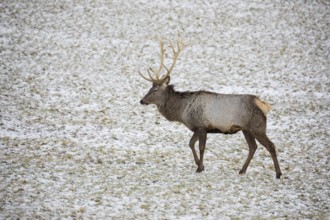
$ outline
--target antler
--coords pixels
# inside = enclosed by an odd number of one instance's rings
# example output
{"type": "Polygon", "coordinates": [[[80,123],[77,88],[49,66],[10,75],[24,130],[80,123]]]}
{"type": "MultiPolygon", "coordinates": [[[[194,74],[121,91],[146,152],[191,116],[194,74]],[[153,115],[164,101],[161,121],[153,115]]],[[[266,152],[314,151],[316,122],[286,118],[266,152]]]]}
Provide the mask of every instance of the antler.
{"type": "Polygon", "coordinates": [[[167,68],[164,63],[164,56],[166,51],[164,48],[164,42],[161,38],[160,41],[160,61],[161,59],[160,65],[157,71],[155,72],[150,66],[147,70],[149,77],[149,78],[146,77],[142,75],[140,71],[139,70],[139,74],[146,80],[155,83],[160,83],[166,78],[167,78],[173,69],[176,63],[176,61],[180,53],[184,48],[185,46],[183,42],[178,38],[176,43],[177,45],[177,49],[175,49],[172,42],[170,40],[169,42],[171,50],[172,48],[173,56],[173,61],[171,66],[169,67],[171,68],[167,68]],[[166,70],[166,74],[161,77],[160,78],[160,74],[163,69],[163,66],[166,70]],[[156,76],[156,78],[153,78],[151,73],[150,72],[150,71],[154,73],[156,76]]]}
{"type": "Polygon", "coordinates": [[[180,53],[185,47],[184,43],[178,38],[177,41],[177,50],[175,50],[175,49],[172,42],[170,41],[169,41],[171,49],[172,49],[173,55],[173,62],[169,69],[164,66],[167,72],[165,76],[162,78],[166,78],[170,74],[174,67],[176,63],[176,61],[180,53]]]}

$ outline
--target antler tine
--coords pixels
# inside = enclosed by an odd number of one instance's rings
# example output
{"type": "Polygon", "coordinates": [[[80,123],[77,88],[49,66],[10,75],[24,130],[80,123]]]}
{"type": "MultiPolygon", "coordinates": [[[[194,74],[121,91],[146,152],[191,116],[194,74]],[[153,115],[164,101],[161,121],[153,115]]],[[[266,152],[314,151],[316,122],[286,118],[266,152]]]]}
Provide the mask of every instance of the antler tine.
{"type": "Polygon", "coordinates": [[[160,81],[160,73],[162,70],[164,66],[164,57],[165,51],[164,46],[164,42],[160,37],[160,65],[156,72],[152,67],[147,68],[148,76],[150,77],[148,78],[141,74],[140,70],[139,73],[145,80],[155,83],[160,81]],[[156,78],[153,78],[151,72],[155,74],[156,78]]]}
{"type": "Polygon", "coordinates": [[[150,72],[150,71],[154,73],[156,72],[154,71],[150,66],[147,70],[149,76],[153,83],[154,82],[158,80],[157,73],[156,74],[156,79],[153,78],[150,72]]]}
{"type": "Polygon", "coordinates": [[[164,55],[166,50],[164,48],[164,42],[161,38],[159,39],[160,43],[160,65],[156,73],[156,77],[158,81],[160,78],[160,74],[164,65],[164,55]]]}
{"type": "Polygon", "coordinates": [[[185,46],[182,41],[181,41],[179,37],[178,36],[177,43],[177,51],[174,47],[173,43],[170,40],[169,43],[173,53],[173,60],[172,64],[169,69],[164,65],[165,68],[167,72],[164,76],[162,76],[161,80],[162,80],[169,76],[169,75],[173,69],[176,63],[178,57],[180,53],[184,48],[185,46]]]}
{"type": "MultiPolygon", "coordinates": [[[[153,80],[154,79],[150,78],[145,77],[140,71],[138,71],[139,75],[143,78],[148,81],[153,82],[153,80]]],[[[150,74],[148,70],[149,77],[150,77],[150,74]]]]}

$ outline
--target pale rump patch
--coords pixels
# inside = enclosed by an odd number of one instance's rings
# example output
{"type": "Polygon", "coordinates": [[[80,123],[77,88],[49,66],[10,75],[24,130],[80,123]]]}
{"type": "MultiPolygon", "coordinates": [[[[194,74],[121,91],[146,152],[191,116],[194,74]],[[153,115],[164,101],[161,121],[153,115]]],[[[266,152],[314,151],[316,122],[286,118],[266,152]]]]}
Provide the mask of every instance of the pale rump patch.
{"type": "Polygon", "coordinates": [[[266,113],[269,113],[271,109],[271,105],[267,103],[262,101],[258,98],[255,98],[255,102],[257,106],[261,109],[265,116],[268,114],[266,113]]]}

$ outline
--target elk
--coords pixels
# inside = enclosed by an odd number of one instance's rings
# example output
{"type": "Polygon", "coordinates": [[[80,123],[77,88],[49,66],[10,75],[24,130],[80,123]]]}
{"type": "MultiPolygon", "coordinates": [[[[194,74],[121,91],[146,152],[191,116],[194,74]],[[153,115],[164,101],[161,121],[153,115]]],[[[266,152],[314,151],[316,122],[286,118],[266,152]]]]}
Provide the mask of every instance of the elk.
{"type": "Polygon", "coordinates": [[[239,174],[245,174],[257,148],[256,140],[268,150],[272,158],[275,168],[276,176],[279,180],[282,174],[278,161],[274,144],[269,139],[266,134],[267,113],[271,110],[271,106],[265,102],[261,101],[257,96],[246,94],[222,94],[205,91],[192,91],[180,92],[175,90],[173,85],[170,85],[170,74],[174,67],[180,53],[186,45],[178,37],[176,45],[169,41],[169,48],[171,48],[173,55],[173,60],[171,65],[168,69],[164,63],[165,52],[164,41],[160,39],[160,66],[155,70],[150,67],[147,70],[149,77],[144,76],[139,70],[139,74],[146,80],[151,82],[152,86],[148,93],[143,97],[140,103],[144,105],[155,104],[160,112],[167,120],[181,122],[194,133],[190,140],[189,145],[192,151],[197,168],[196,172],[200,172],[204,171],[204,154],[206,143],[208,133],[213,133],[234,134],[241,130],[247,142],[249,149],[248,156],[239,174]],[[199,158],[197,155],[195,147],[197,140],[199,143],[199,158]],[[161,75],[162,71],[165,74],[161,75]]]}

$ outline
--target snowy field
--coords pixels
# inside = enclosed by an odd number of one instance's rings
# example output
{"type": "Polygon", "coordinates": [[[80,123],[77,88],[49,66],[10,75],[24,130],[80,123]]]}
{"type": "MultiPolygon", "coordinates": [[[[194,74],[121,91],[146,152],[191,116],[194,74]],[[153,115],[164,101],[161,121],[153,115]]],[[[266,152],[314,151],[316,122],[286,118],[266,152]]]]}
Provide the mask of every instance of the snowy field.
{"type": "Polygon", "coordinates": [[[272,1],[251,0],[247,1],[203,1],[91,0],[85,1],[1,0],[0,6],[0,219],[80,219],[270,219],[330,219],[330,133],[329,129],[330,121],[330,5],[329,1],[288,1],[284,0],[272,1]],[[276,145],[283,174],[282,179],[276,179],[273,163],[268,152],[260,145],[245,175],[238,174],[248,154],[248,147],[241,132],[235,135],[209,135],[205,155],[205,172],[198,175],[188,143],[192,133],[181,124],[166,121],[158,112],[155,106],[143,106],[138,103],[152,85],[138,76],[138,69],[145,73],[146,66],[158,66],[159,36],[174,40],[178,33],[189,45],[181,55],[171,75],[177,90],[207,90],[223,93],[246,93],[255,94],[272,105],[273,109],[268,116],[268,136],[276,145]]]}

